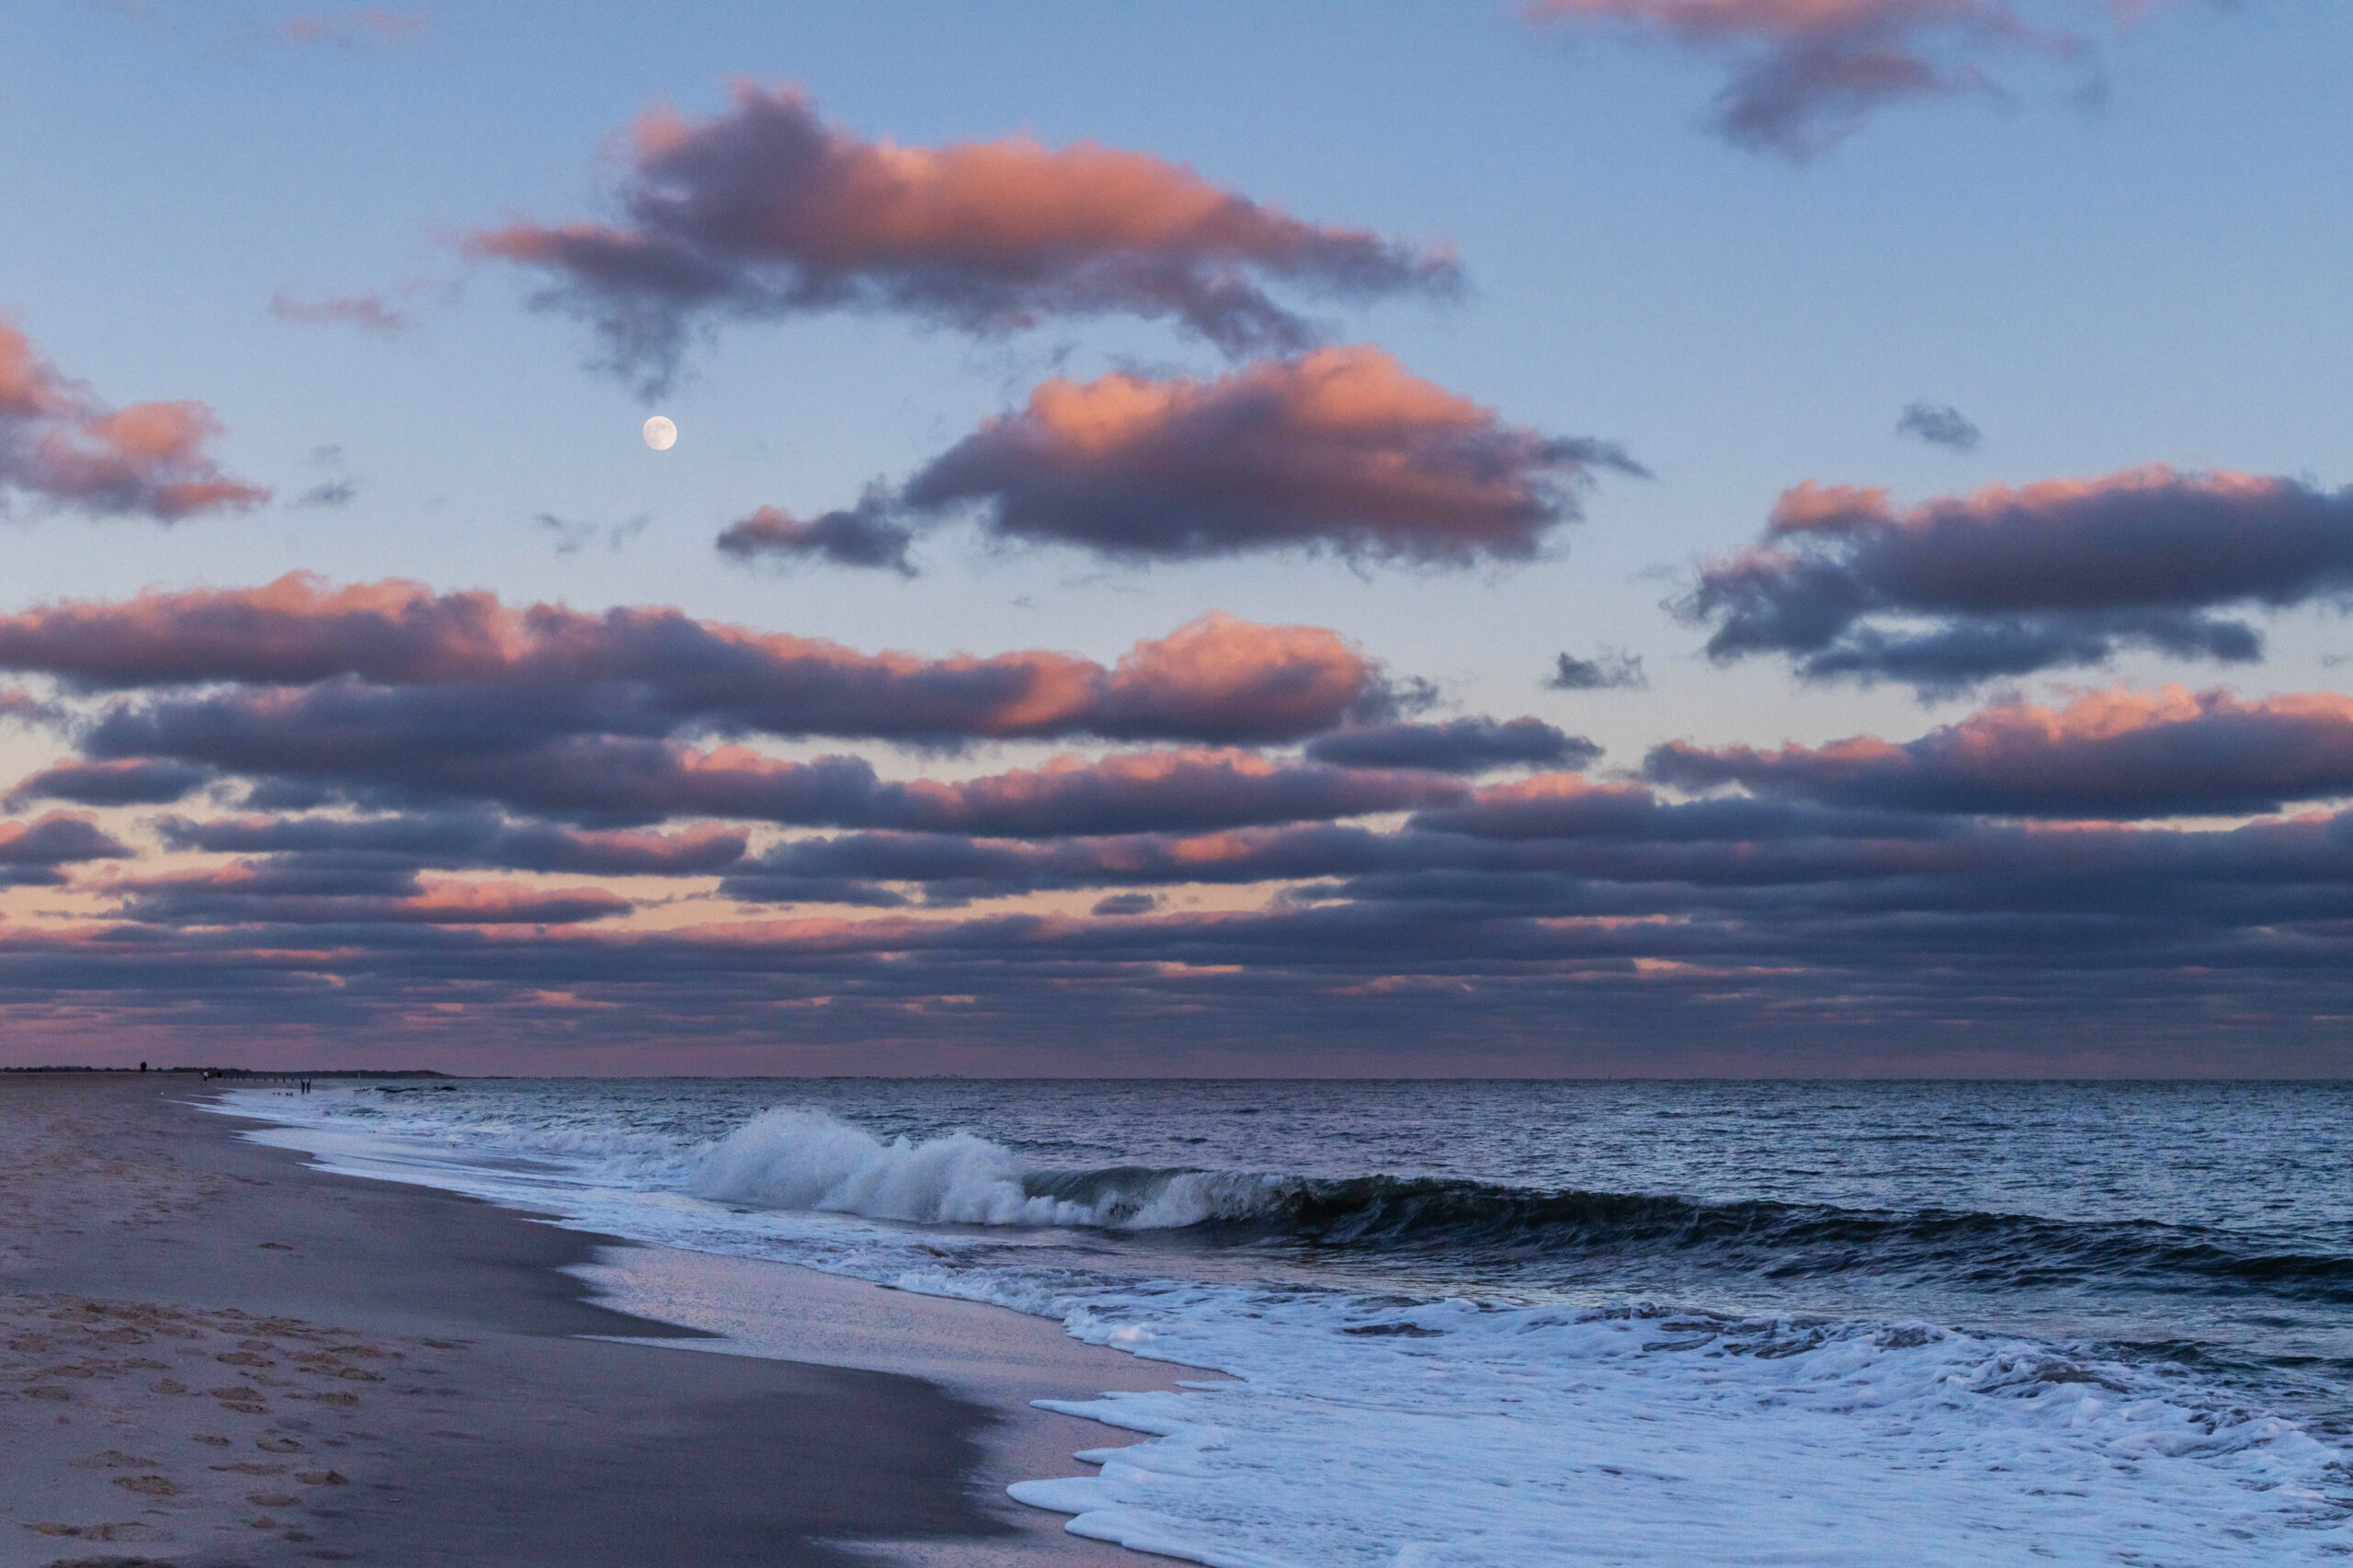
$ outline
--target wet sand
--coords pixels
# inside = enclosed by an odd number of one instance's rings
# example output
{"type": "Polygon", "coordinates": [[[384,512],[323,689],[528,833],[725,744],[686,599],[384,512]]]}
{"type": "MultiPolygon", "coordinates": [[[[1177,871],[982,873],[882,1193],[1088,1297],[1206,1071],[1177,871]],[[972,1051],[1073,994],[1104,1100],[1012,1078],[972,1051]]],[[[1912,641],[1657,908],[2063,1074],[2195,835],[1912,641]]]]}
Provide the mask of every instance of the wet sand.
{"type": "Polygon", "coordinates": [[[1061,1517],[1013,1506],[1001,1490],[1012,1479],[1082,1471],[1069,1452],[1133,1440],[1133,1435],[1028,1408],[1028,1399],[1165,1387],[1189,1372],[1077,1345],[1048,1323],[783,1267],[630,1248],[447,1193],[310,1171],[297,1154],[237,1140],[233,1121],[189,1107],[209,1086],[193,1077],[7,1074],[0,1092],[0,1564],[535,1564],[1142,1563],[1152,1560],[1063,1533],[1061,1517]],[[711,1307],[742,1269],[761,1270],[759,1323],[737,1324],[711,1307]],[[590,1301],[589,1278],[678,1308],[676,1323],[628,1314],[590,1301]],[[693,1338],[696,1318],[745,1338],[693,1338]]]}

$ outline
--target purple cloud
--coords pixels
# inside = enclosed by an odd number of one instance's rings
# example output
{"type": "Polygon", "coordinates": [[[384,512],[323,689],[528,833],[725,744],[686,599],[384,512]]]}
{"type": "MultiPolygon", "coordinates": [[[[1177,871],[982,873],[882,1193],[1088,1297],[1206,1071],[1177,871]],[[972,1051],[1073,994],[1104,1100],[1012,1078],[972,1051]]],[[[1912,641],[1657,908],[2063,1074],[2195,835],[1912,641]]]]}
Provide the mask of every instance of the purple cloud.
{"type": "Polygon", "coordinates": [[[2353,490],[2328,492],[2297,481],[2226,472],[2185,473],[2155,465],[2095,479],[1994,487],[1899,510],[1882,490],[1804,483],[1780,496],[1762,542],[1705,564],[1679,611],[1713,628],[1707,652],[1721,663],[1766,653],[1790,656],[1803,677],[1904,681],[1930,695],[1962,690],[1992,678],[2103,664],[2128,646],[2179,656],[2245,663],[2261,657],[2263,638],[2253,626],[2213,611],[2344,602],[2353,596],[2353,490]]]}

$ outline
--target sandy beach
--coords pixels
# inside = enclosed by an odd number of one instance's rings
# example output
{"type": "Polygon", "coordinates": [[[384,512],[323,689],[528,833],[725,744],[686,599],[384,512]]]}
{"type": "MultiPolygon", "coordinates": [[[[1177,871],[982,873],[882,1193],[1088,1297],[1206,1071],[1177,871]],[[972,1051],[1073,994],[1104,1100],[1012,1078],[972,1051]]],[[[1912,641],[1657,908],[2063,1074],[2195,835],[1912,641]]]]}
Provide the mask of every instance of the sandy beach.
{"type": "Polygon", "coordinates": [[[194,1108],[210,1087],[195,1076],[10,1074],[0,1085],[0,1565],[198,1564],[1112,1563],[1142,1558],[1063,1533],[1061,1519],[1005,1499],[1008,1481],[1082,1471],[1070,1451],[1132,1441],[1134,1435],[1029,1408],[1028,1400],[1165,1387],[1191,1372],[1079,1345],[1042,1321],[790,1268],[644,1252],[440,1191],[314,1172],[298,1155],[239,1140],[235,1122],[194,1108]],[[631,1315],[597,1303],[586,1276],[654,1288],[688,1305],[704,1268],[768,1269],[764,1357],[682,1324],[631,1315]]]}

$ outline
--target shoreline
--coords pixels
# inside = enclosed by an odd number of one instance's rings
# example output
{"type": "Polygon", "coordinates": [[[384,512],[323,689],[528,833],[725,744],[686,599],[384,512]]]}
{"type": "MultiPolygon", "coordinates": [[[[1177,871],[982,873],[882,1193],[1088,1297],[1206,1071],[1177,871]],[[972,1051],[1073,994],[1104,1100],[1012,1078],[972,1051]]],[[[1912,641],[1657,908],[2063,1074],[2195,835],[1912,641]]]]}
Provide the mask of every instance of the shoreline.
{"type": "Polygon", "coordinates": [[[213,1088],[192,1074],[23,1075],[0,1083],[0,1143],[23,1153],[0,1178],[0,1309],[11,1346],[0,1368],[0,1568],[57,1564],[418,1563],[1115,1564],[1146,1558],[1063,1531],[1064,1517],[1012,1503],[1008,1481],[1083,1472],[1070,1453],[1140,1441],[1140,1435],[1030,1408],[1028,1400],[1167,1387],[1192,1370],[1078,1344],[1047,1321],[777,1265],[678,1253],[570,1229],[441,1189],[311,1169],[304,1154],[237,1137],[249,1121],[183,1103],[213,1088]],[[690,1320],[745,1294],[745,1270],[757,1271],[761,1344],[722,1339],[690,1320]],[[676,1316],[641,1316],[597,1299],[611,1289],[671,1301],[676,1316]]]}

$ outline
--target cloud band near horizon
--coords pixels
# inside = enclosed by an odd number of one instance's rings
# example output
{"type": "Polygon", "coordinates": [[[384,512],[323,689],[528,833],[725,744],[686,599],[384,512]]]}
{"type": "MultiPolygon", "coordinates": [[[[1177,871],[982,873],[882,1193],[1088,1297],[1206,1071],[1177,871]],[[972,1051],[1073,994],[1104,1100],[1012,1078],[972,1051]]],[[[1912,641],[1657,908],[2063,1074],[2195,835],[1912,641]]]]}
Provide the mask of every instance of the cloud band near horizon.
{"type": "Polygon", "coordinates": [[[691,1037],[697,1051],[1029,1050],[1080,1038],[1232,1070],[1238,1039],[1346,1053],[1477,1048],[1518,1062],[1636,1061],[1738,1017],[1766,1053],[1867,1039],[1884,1060],[1928,1060],[1956,1037],[2029,1061],[2040,1030],[2161,1047],[2189,997],[2265,1022],[2207,1028],[2197,1050],[2259,1040],[2325,1053],[2353,974],[2353,704],[2342,697],[2104,692],[2052,710],[2013,702],[1899,742],[1866,736],[1819,747],[1657,746],[1639,780],[1586,776],[1597,748],[1538,718],[1404,718],[1405,686],[1327,631],[1205,619],[1108,665],[1043,653],[943,660],[870,654],[645,608],[594,614],[390,583],[338,588],[298,577],[260,588],[40,607],[0,620],[0,664],[55,690],[8,694],[9,715],[66,735],[76,753],[18,783],[17,798],[85,801],[92,809],[0,825],[0,881],[23,889],[0,928],[0,1017],[36,1029],[61,1009],[105,1012],[117,1038],[290,1039],[306,1029],[374,1049],[443,1049],[438,1007],[462,997],[469,1027],[588,1055],[691,1037]],[[1129,744],[1033,766],[925,778],[946,744],[1064,736],[1129,744]],[[915,745],[915,777],[888,777],[864,756],[779,756],[722,738],[825,733],[915,745]]]}

